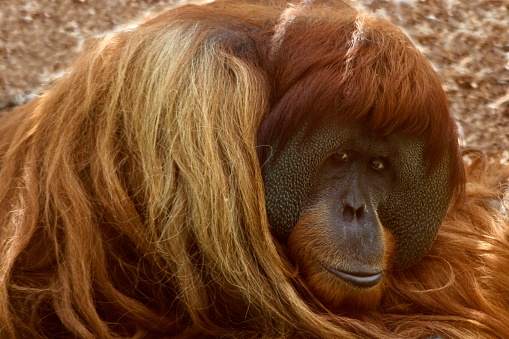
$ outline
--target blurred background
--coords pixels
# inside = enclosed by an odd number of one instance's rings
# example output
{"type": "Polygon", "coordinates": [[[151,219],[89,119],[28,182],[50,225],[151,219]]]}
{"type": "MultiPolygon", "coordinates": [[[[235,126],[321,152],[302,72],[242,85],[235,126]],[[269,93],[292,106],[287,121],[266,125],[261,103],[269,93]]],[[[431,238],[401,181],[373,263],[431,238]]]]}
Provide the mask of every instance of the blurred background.
{"type": "MultiPolygon", "coordinates": [[[[433,64],[440,75],[450,102],[451,110],[457,119],[463,132],[463,145],[480,149],[498,161],[509,163],[509,0],[353,0],[360,6],[373,13],[387,18],[402,28],[433,64]]],[[[189,1],[173,0],[0,0],[0,114],[31,99],[66,68],[80,50],[83,43],[88,38],[101,33],[133,25],[163,10],[189,1]]]]}

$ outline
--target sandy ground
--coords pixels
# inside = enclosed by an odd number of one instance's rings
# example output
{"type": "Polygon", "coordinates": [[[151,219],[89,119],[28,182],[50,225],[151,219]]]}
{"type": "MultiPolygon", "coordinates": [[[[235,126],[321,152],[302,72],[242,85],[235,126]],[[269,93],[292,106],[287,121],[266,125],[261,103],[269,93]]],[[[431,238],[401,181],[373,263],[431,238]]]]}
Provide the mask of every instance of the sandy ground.
{"type": "MultiPolygon", "coordinates": [[[[377,14],[386,17],[403,28],[434,65],[442,78],[444,86],[450,100],[451,110],[460,124],[464,133],[463,141],[465,146],[480,149],[495,157],[496,161],[509,162],[509,0],[357,0],[360,5],[377,14]]],[[[79,51],[83,41],[92,36],[143,19],[149,13],[158,11],[185,1],[173,0],[11,0],[0,0],[0,110],[7,110],[30,99],[39,92],[42,87],[62,71],[79,51]]]]}

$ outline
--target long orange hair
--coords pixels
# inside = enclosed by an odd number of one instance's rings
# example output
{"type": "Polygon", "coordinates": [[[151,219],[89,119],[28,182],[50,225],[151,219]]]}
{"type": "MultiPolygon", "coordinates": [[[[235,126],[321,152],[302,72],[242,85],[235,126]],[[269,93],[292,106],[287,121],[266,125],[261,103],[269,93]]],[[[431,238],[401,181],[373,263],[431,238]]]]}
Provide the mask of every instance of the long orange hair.
{"type": "MultiPolygon", "coordinates": [[[[277,102],[277,91],[273,89],[275,76],[268,45],[287,6],[284,2],[237,2],[178,7],[134,29],[97,39],[75,62],[67,72],[40,97],[0,118],[0,337],[5,338],[75,337],[86,338],[228,337],[419,338],[434,335],[459,338],[496,338],[509,334],[509,251],[507,201],[508,168],[475,162],[468,170],[464,198],[450,210],[430,253],[414,266],[390,275],[380,305],[371,311],[332,313],[313,299],[283,248],[272,236],[266,217],[264,193],[257,146],[260,124],[277,102]]],[[[312,13],[326,16],[333,11],[354,17],[362,14],[340,1],[337,10],[325,4],[312,13]]],[[[463,163],[456,159],[456,174],[463,173],[463,163]]]]}

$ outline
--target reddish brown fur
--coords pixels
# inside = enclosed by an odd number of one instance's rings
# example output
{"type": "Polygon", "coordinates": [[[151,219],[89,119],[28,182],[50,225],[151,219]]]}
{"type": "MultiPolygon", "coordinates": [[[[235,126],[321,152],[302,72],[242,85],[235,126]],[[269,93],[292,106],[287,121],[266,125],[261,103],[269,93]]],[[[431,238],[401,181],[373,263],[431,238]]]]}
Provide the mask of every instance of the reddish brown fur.
{"type": "MultiPolygon", "coordinates": [[[[286,2],[241,2],[208,4],[203,11],[191,6],[169,12],[131,32],[123,32],[92,47],[76,61],[68,73],[38,99],[0,118],[0,338],[77,337],[82,338],[157,337],[420,338],[438,334],[446,338],[497,338],[509,336],[509,271],[508,168],[475,160],[466,173],[457,148],[456,134],[437,75],[402,33],[387,22],[362,15],[368,27],[351,46],[348,41],[355,27],[351,20],[359,14],[338,0],[314,8],[306,1],[283,14],[286,2]],[[318,231],[303,232],[303,225],[323,216],[319,209],[310,211],[292,234],[294,244],[309,241],[308,246],[286,248],[272,239],[265,212],[263,188],[255,141],[284,145],[299,126],[307,125],[311,131],[329,118],[331,108],[341,116],[340,122],[361,119],[380,134],[396,132],[427,137],[426,155],[432,165],[444,154],[450,154],[452,184],[460,195],[466,177],[465,194],[452,206],[429,254],[407,270],[385,272],[385,282],[356,307],[363,294],[345,289],[332,298],[337,306],[349,297],[349,305],[328,309],[318,299],[333,295],[329,285],[313,286],[312,263],[306,262],[318,231]],[[382,94],[384,67],[399,67],[402,78],[382,94]],[[271,39],[278,29],[288,27],[284,40],[271,39]],[[379,55],[368,47],[375,41],[385,47],[379,55]],[[339,93],[348,94],[345,102],[336,102],[339,93]],[[220,39],[225,50],[211,48],[220,39]],[[299,16],[292,24],[281,18],[299,16]],[[308,34],[299,34],[299,27],[307,27],[308,34]],[[360,56],[361,63],[352,62],[354,54],[360,56]],[[200,20],[201,26],[193,26],[192,20],[200,20]]],[[[388,247],[393,246],[390,234],[386,233],[388,247]]],[[[391,249],[385,259],[391,261],[391,249]]]]}
{"type": "Polygon", "coordinates": [[[459,333],[450,332],[452,337],[468,337],[489,338],[506,337],[509,333],[509,242],[509,228],[507,204],[509,169],[495,165],[481,167],[479,160],[469,167],[468,180],[463,204],[453,206],[447,216],[430,253],[419,262],[408,270],[394,272],[390,279],[392,284],[384,296],[381,307],[382,312],[389,314],[383,321],[390,328],[397,327],[405,336],[414,337],[426,327],[448,336],[447,326],[455,326],[459,333]],[[420,314],[410,324],[402,321],[409,314],[420,314]],[[411,328],[416,324],[420,324],[415,328],[411,328]]]}
{"type": "Polygon", "coordinates": [[[454,122],[449,116],[446,98],[438,77],[431,65],[420,53],[400,29],[381,19],[362,15],[350,9],[335,12],[325,6],[316,8],[301,6],[293,10],[289,25],[285,25],[284,38],[272,55],[274,64],[275,104],[262,123],[258,143],[274,145],[279,141],[282,148],[299,126],[307,126],[311,132],[326,121],[344,124],[350,121],[362,121],[374,132],[384,136],[394,132],[426,138],[425,155],[433,166],[444,154],[450,154],[452,185],[459,188],[465,177],[458,156],[457,134],[454,122]]]}

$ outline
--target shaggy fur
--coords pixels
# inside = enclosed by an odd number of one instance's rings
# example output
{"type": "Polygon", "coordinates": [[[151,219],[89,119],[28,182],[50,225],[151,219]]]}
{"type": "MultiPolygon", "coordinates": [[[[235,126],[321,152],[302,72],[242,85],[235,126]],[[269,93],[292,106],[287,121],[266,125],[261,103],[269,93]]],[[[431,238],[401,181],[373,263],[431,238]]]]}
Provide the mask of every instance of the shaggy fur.
{"type": "MultiPolygon", "coordinates": [[[[304,283],[285,248],[272,237],[265,212],[264,191],[257,146],[261,125],[278,123],[262,121],[277,105],[278,91],[286,90],[273,80],[284,78],[273,65],[291,61],[293,56],[276,62],[285,50],[279,33],[290,23],[296,6],[287,11],[284,3],[237,2],[182,7],[168,12],[134,30],[107,36],[90,45],[64,76],[37,99],[0,118],[0,337],[5,338],[74,337],[85,338],[231,337],[418,338],[435,335],[454,338],[497,338],[509,335],[509,224],[506,206],[509,169],[476,159],[467,169],[466,191],[451,208],[430,253],[412,267],[387,274],[380,303],[367,310],[348,308],[332,313],[315,299],[311,287],[304,283]]],[[[437,116],[424,123],[433,127],[428,140],[429,159],[455,144],[437,116]]],[[[337,21],[340,14],[368,18],[339,2],[335,8],[317,5],[313,16],[337,21]]],[[[414,133],[417,127],[393,118],[388,126],[378,113],[379,128],[414,133]]],[[[456,160],[452,173],[460,187],[463,181],[463,164],[456,160]]],[[[306,13],[309,1],[298,8],[306,13]]]]}

